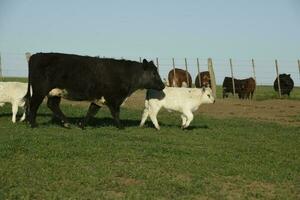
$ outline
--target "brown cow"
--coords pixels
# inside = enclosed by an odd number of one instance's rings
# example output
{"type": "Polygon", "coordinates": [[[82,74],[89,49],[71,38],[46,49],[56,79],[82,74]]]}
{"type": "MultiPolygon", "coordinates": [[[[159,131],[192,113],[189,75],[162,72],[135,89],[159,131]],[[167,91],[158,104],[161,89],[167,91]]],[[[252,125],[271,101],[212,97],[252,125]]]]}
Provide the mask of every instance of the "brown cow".
{"type": "MultiPolygon", "coordinates": [[[[256,83],[255,80],[251,77],[250,78],[244,79],[234,79],[235,89],[235,93],[239,95],[237,96],[241,99],[249,98],[250,96],[251,100],[256,87],[256,83]]],[[[223,98],[228,97],[227,93],[231,93],[233,94],[232,78],[230,77],[225,77],[223,83],[223,98]]]]}
{"type": "Polygon", "coordinates": [[[206,87],[211,87],[211,80],[210,76],[209,71],[205,71],[201,72],[196,76],[195,81],[195,86],[198,88],[205,86],[206,87]],[[200,74],[201,86],[199,83],[199,76],[200,74]]]}
{"type": "Polygon", "coordinates": [[[253,98],[253,94],[255,90],[256,86],[256,84],[255,80],[251,77],[249,78],[241,80],[243,81],[243,83],[241,93],[241,97],[242,99],[247,98],[248,100],[250,96],[251,100],[253,98]]]}
{"type": "Polygon", "coordinates": [[[172,87],[192,87],[192,79],[190,74],[186,71],[182,69],[176,68],[175,67],[175,71],[173,68],[170,72],[169,70],[168,76],[169,86],[172,87]],[[175,74],[175,78],[174,76],[175,74]]]}

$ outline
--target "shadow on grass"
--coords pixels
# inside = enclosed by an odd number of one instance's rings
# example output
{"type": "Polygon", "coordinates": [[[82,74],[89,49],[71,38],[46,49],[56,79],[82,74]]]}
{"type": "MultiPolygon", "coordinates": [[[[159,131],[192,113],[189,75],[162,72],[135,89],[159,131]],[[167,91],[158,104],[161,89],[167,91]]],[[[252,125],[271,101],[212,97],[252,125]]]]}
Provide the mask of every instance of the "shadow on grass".
{"type": "MultiPolygon", "coordinates": [[[[94,128],[110,126],[115,126],[115,122],[114,119],[107,117],[103,117],[105,118],[92,118],[87,122],[85,127],[94,127],[94,128]]],[[[121,119],[122,126],[123,124],[125,128],[128,127],[135,127],[139,126],[139,120],[121,119]]],[[[79,123],[83,121],[83,117],[69,117],[67,118],[70,124],[75,126],[79,126],[79,123]]],[[[53,118],[48,121],[49,122],[40,123],[44,125],[55,124],[61,125],[61,124],[60,120],[56,118],[53,118]]]]}
{"type": "MultiPolygon", "coordinates": [[[[183,131],[187,130],[202,129],[208,129],[210,128],[206,125],[202,125],[194,126],[196,125],[192,125],[187,128],[185,129],[182,129],[183,131]]],[[[172,124],[158,123],[160,124],[160,128],[162,129],[167,128],[176,128],[181,129],[181,127],[181,126],[176,125],[178,124],[172,124]]],[[[155,129],[155,128],[151,121],[146,121],[144,127],[147,128],[151,128],[155,129]]]]}

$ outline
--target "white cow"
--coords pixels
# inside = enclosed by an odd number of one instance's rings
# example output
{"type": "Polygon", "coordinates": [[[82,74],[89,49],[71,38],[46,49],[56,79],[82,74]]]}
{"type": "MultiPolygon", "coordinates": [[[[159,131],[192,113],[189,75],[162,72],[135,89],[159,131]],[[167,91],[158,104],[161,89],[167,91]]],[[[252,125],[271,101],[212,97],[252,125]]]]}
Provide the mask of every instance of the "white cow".
{"type": "Polygon", "coordinates": [[[28,83],[12,82],[0,82],[0,106],[2,106],[6,103],[11,103],[12,105],[12,122],[15,123],[16,121],[16,115],[18,111],[18,107],[22,107],[23,109],[23,114],[20,121],[23,121],[25,118],[25,112],[24,108],[25,102],[23,98],[26,95],[28,83]]]}
{"type": "Polygon", "coordinates": [[[190,123],[193,119],[193,113],[198,109],[201,104],[209,104],[215,102],[211,88],[184,88],[166,87],[163,91],[149,90],[147,92],[145,103],[145,107],[140,125],[142,127],[149,115],[151,120],[158,131],[160,127],[157,120],[157,115],[159,111],[162,107],[166,108],[169,111],[177,111],[181,113],[182,123],[182,127],[183,129],[188,127],[190,123]]]}

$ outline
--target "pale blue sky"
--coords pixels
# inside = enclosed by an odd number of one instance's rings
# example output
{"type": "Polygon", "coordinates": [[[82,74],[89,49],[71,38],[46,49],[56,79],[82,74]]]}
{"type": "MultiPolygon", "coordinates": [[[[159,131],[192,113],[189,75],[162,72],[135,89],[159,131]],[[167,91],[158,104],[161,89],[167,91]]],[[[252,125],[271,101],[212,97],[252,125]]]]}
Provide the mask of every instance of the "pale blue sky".
{"type": "MultiPolygon", "coordinates": [[[[173,57],[178,58],[204,58],[211,57],[217,59],[226,59],[230,58],[242,60],[253,58],[260,60],[272,60],[276,58],[280,60],[295,61],[300,58],[300,0],[194,0],[176,1],[166,0],[162,1],[154,0],[149,1],[137,0],[126,1],[116,0],[105,1],[88,0],[65,1],[59,0],[0,0],[0,50],[1,54],[32,52],[47,52],[51,51],[89,55],[101,55],[109,57],[124,57],[130,58],[143,57],[168,59],[173,57]]],[[[9,56],[2,59],[9,62],[9,56]]],[[[296,64],[292,71],[297,72],[296,64]]]]}

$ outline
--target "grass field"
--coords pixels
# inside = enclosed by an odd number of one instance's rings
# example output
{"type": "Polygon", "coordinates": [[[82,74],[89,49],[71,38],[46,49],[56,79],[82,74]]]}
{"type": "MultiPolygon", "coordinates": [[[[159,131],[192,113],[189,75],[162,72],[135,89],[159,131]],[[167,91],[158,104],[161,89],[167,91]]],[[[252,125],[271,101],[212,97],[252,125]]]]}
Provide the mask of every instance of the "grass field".
{"type": "MultiPolygon", "coordinates": [[[[58,124],[51,124],[51,114],[48,108],[44,105],[40,108],[37,120],[39,127],[33,130],[25,123],[11,124],[11,108],[8,104],[0,109],[0,199],[300,199],[300,126],[280,125],[276,123],[256,121],[233,116],[222,119],[218,119],[197,113],[189,130],[180,130],[180,115],[162,111],[158,116],[162,131],[156,131],[148,120],[144,129],[138,127],[141,116],[142,108],[135,107],[130,104],[121,110],[121,117],[127,129],[121,130],[115,128],[108,110],[104,107],[90,123],[86,130],[78,129],[76,124],[86,112],[88,107],[65,103],[62,108],[72,123],[71,129],[64,129],[58,124]]],[[[269,97],[262,93],[258,93],[262,100],[269,97]]],[[[298,99],[300,95],[296,94],[289,99],[298,99]]],[[[270,87],[266,87],[264,91],[271,91],[270,87]]]]}
{"type": "Polygon", "coordinates": [[[270,123],[262,123],[232,118],[223,120],[219,120],[197,115],[193,122],[190,130],[183,131],[179,128],[180,120],[179,115],[162,112],[159,116],[162,127],[161,131],[156,131],[150,123],[144,128],[138,128],[141,112],[140,110],[123,109],[121,115],[127,127],[125,130],[119,130],[114,127],[108,111],[104,109],[91,121],[91,125],[83,131],[75,126],[76,121],[85,114],[85,109],[64,104],[63,110],[75,125],[70,129],[65,129],[55,124],[50,124],[51,114],[45,106],[41,107],[38,118],[39,128],[31,129],[24,123],[12,124],[10,120],[10,106],[6,106],[0,110],[0,199],[208,199],[299,199],[300,164],[299,151],[300,132],[299,127],[282,126],[270,123]]]}

